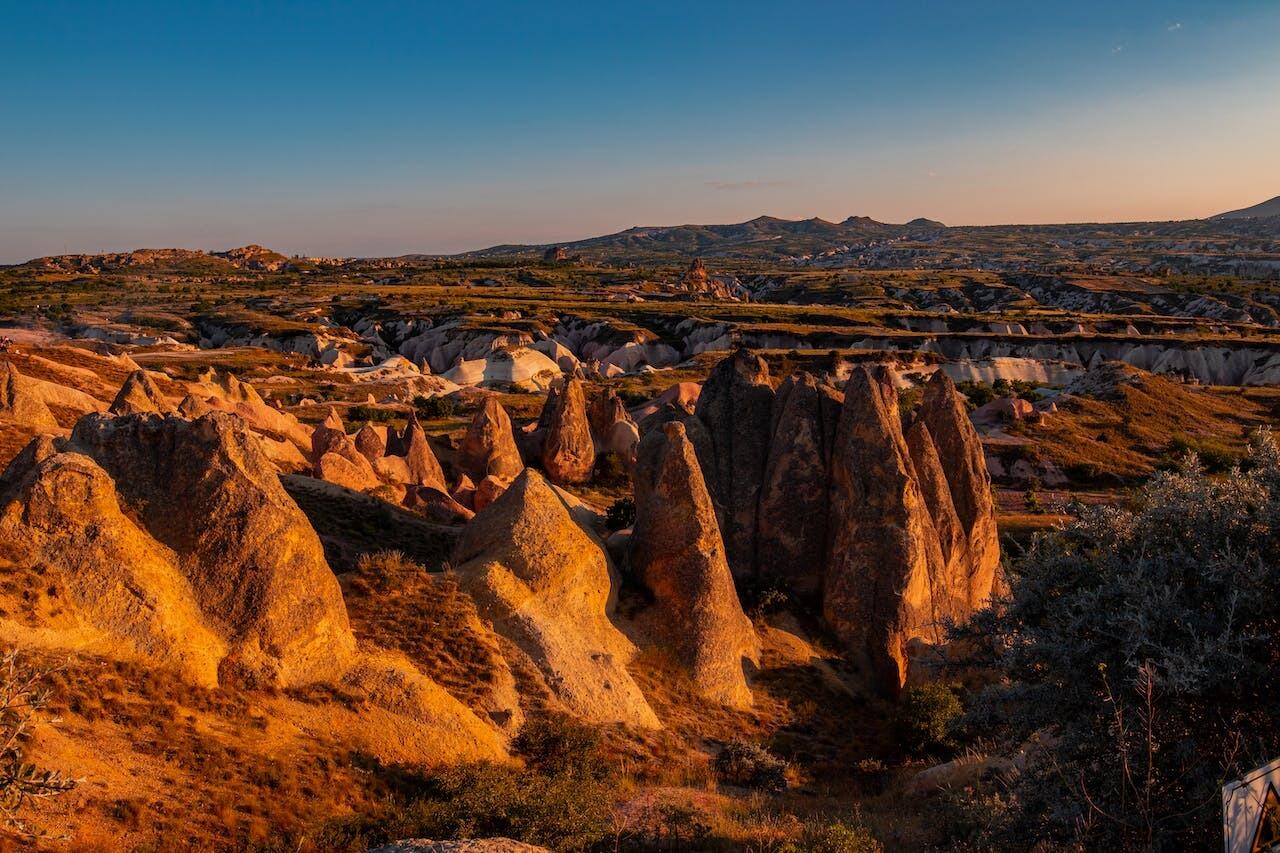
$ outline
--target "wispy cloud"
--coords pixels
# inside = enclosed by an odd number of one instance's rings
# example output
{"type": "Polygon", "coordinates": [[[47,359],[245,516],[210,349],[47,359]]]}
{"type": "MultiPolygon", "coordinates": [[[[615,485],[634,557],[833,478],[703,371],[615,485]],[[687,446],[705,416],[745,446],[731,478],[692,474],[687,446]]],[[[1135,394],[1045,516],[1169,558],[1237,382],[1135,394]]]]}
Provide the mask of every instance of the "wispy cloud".
{"type": "Polygon", "coordinates": [[[1175,22],[1170,24],[1166,27],[1167,31],[1172,32],[1177,31],[1183,29],[1183,22],[1175,22]]]}
{"type": "Polygon", "coordinates": [[[789,182],[782,180],[761,180],[727,181],[712,180],[706,182],[706,186],[717,191],[741,191],[762,189],[786,186],[789,182]]]}
{"type": "Polygon", "coordinates": [[[1124,49],[1124,44],[1119,44],[1114,46],[1111,50],[1112,55],[1123,53],[1124,49]]]}

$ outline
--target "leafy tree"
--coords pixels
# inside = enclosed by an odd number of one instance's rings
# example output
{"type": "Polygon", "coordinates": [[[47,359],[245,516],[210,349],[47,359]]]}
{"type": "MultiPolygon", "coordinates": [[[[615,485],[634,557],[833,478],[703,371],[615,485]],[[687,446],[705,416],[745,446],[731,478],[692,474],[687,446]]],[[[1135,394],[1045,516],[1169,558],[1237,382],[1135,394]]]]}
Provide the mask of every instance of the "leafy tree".
{"type": "Polygon", "coordinates": [[[1280,754],[1280,570],[1280,453],[1269,432],[1256,435],[1245,467],[1214,478],[1191,456],[1182,470],[1158,474],[1128,507],[1081,508],[1079,517],[1062,531],[1038,538],[1013,573],[1010,597],[953,633],[985,652],[1006,678],[979,694],[966,723],[996,740],[1009,755],[1024,748],[1028,764],[1012,783],[1010,807],[988,832],[987,848],[1024,849],[1028,837],[1109,850],[1211,850],[1220,836],[1220,784],[1280,754]]]}

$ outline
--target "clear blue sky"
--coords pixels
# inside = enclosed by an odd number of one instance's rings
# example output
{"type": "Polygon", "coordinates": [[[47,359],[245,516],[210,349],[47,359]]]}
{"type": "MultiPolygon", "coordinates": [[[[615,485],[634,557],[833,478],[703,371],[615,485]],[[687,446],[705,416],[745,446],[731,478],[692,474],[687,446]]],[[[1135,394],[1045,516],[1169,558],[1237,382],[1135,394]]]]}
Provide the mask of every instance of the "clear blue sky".
{"type": "Polygon", "coordinates": [[[787,217],[869,215],[888,222],[926,215],[952,224],[1191,217],[1255,203],[1280,193],[1280,2],[817,2],[543,3],[33,2],[3,1],[0,13],[0,263],[53,253],[171,245],[219,249],[250,242],[307,254],[380,254],[463,250],[503,242],[551,242],[605,233],[636,225],[739,221],[764,213],[787,217]]]}

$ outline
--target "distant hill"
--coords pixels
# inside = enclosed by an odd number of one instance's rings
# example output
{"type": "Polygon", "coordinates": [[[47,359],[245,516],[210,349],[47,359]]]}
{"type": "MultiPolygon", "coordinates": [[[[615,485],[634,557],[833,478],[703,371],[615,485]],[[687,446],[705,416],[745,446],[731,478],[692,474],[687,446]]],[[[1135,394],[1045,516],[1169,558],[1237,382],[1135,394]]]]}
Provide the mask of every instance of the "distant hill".
{"type": "MultiPolygon", "coordinates": [[[[865,216],[852,216],[836,223],[819,218],[788,220],[765,215],[738,224],[653,226],[637,226],[611,234],[553,245],[567,256],[616,264],[686,264],[693,258],[793,264],[818,267],[1031,269],[1089,264],[1125,272],[1187,272],[1275,277],[1280,264],[1280,215],[1267,215],[1268,204],[1280,208],[1279,199],[1242,212],[1211,219],[1153,222],[970,226],[951,226],[922,216],[903,224],[884,223],[865,216]],[[1211,255],[1188,253],[1183,244],[1190,239],[1212,247],[1211,255]]],[[[488,261],[506,258],[541,259],[552,245],[505,245],[458,254],[461,259],[488,261]]],[[[426,255],[408,255],[401,260],[428,259],[426,255]]]]}
{"type": "Polygon", "coordinates": [[[1269,200],[1253,206],[1212,216],[1211,220],[1236,219],[1246,219],[1275,217],[1280,216],[1280,195],[1269,200]]]}

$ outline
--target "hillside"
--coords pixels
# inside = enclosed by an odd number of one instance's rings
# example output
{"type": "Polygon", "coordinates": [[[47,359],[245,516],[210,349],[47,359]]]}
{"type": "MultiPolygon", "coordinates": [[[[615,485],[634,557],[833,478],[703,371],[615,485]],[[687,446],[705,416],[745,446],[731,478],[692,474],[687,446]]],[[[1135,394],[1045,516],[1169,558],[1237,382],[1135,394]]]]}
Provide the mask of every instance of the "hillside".
{"type": "Polygon", "coordinates": [[[1265,218],[1280,216],[1280,195],[1269,200],[1253,206],[1216,215],[1210,218],[1214,220],[1243,219],[1265,218]]]}

